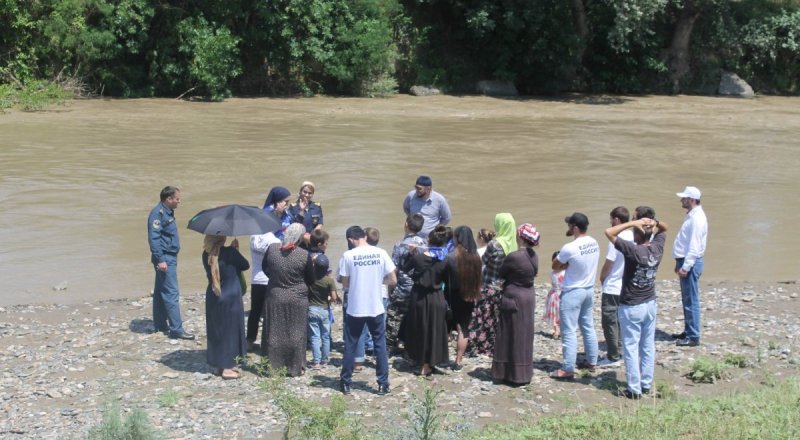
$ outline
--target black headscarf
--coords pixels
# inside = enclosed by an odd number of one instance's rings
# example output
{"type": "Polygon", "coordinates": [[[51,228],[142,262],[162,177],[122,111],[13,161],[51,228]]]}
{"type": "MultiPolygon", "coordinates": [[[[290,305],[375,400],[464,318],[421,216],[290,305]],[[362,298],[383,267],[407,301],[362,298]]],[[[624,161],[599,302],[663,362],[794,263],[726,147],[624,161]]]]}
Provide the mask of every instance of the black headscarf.
{"type": "Polygon", "coordinates": [[[454,240],[457,245],[459,244],[465,248],[468,253],[473,254],[477,253],[477,246],[473,236],[473,233],[470,227],[466,226],[459,226],[454,229],[453,236],[454,240]]]}

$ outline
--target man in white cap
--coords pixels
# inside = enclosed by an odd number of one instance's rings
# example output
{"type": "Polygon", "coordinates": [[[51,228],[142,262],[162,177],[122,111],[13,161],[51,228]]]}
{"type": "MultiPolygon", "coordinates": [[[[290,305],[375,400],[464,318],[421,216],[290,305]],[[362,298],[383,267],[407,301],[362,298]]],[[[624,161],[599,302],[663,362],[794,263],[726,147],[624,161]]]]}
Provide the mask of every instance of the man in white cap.
{"type": "Polygon", "coordinates": [[[687,186],[683,191],[676,194],[680,199],[683,208],[687,210],[687,214],[673,244],[673,256],[676,260],[675,273],[679,276],[684,314],[684,332],[672,335],[677,341],[676,346],[692,347],[700,344],[700,317],[699,280],[704,268],[703,258],[706,248],[708,225],[706,216],[700,204],[701,194],[700,190],[693,186],[687,186]]]}

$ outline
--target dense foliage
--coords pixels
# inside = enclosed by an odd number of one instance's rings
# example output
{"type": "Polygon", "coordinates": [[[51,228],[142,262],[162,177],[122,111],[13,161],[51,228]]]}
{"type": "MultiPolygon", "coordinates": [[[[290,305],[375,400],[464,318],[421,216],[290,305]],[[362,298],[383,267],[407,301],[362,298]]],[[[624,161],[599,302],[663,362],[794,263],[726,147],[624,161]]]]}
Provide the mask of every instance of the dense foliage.
{"type": "Polygon", "coordinates": [[[800,0],[232,0],[224,2],[194,2],[183,0],[0,0],[0,83],[21,90],[38,81],[71,81],[90,93],[119,96],[204,96],[217,101],[233,93],[258,95],[319,94],[382,96],[417,84],[437,86],[455,92],[472,92],[477,79],[512,80],[522,93],[598,92],[635,93],[713,93],[722,70],[735,71],[762,93],[800,94],[800,0]]]}

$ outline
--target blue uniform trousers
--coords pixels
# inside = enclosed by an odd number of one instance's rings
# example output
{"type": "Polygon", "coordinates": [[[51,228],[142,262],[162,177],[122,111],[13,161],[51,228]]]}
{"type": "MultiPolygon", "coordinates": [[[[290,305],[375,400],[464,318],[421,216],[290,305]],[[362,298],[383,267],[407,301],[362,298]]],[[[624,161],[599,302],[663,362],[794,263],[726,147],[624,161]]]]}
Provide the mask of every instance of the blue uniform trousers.
{"type": "Polygon", "coordinates": [[[165,255],[165,259],[168,268],[166,272],[156,270],[155,283],[153,297],[153,316],[154,326],[156,331],[173,333],[178,334],[184,332],[183,328],[179,303],[179,292],[177,276],[177,257],[173,256],[165,255]]]}

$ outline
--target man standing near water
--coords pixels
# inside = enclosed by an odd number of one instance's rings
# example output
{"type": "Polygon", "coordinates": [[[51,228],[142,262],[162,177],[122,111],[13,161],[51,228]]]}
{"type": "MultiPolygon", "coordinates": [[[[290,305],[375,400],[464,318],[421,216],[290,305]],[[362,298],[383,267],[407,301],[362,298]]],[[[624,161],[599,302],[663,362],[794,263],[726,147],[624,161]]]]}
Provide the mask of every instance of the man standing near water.
{"type": "Polygon", "coordinates": [[[421,237],[426,239],[429,233],[439,224],[446,225],[451,219],[451,212],[447,200],[439,193],[432,190],[432,179],[428,176],[418,176],[415,185],[415,189],[409,192],[405,198],[403,204],[403,210],[407,216],[417,213],[421,214],[424,219],[424,224],[422,230],[417,234],[421,237]]]}
{"type": "MultiPolygon", "coordinates": [[[[601,270],[600,281],[602,285],[601,308],[601,323],[607,347],[607,353],[605,358],[600,360],[598,365],[609,366],[618,364],[622,358],[619,347],[620,339],[620,331],[618,315],[618,311],[622,286],[622,279],[625,261],[621,252],[614,247],[613,241],[609,241],[609,246],[605,261],[601,270]]],[[[611,227],[628,222],[630,218],[629,210],[623,206],[619,206],[610,211],[610,223],[611,227]]],[[[633,233],[631,229],[625,229],[616,237],[623,240],[633,241],[633,233]]]]}
{"type": "Polygon", "coordinates": [[[344,320],[345,336],[345,350],[340,377],[340,389],[343,394],[350,394],[357,344],[365,327],[373,338],[378,386],[378,394],[383,395],[389,393],[389,377],[388,358],[385,334],[385,309],[382,299],[382,286],[385,282],[389,291],[396,285],[395,266],[387,253],[383,249],[367,244],[365,231],[360,226],[352,226],[345,231],[349,250],[342,255],[339,265],[338,275],[343,288],[348,290],[344,320]]]}
{"type": "Polygon", "coordinates": [[[575,239],[563,246],[552,263],[552,269],[556,271],[565,270],[565,274],[559,307],[563,363],[562,368],[551,373],[550,377],[556,379],[573,379],[576,367],[593,372],[596,367],[598,347],[593,318],[593,304],[594,286],[600,254],[600,248],[596,240],[587,234],[589,222],[588,217],[582,213],[576,212],[564,219],[568,227],[566,235],[575,239]],[[576,330],[580,327],[584,342],[585,360],[576,365],[577,351],[577,341],[576,330]]]}
{"type": "Polygon", "coordinates": [[[682,207],[687,210],[687,214],[673,244],[673,256],[676,260],[675,273],[679,276],[684,314],[684,329],[682,333],[671,335],[677,340],[676,345],[692,347],[699,345],[700,337],[700,319],[699,280],[704,268],[703,256],[706,248],[708,224],[706,216],[700,204],[701,192],[697,187],[687,186],[683,191],[675,194],[680,198],[682,207]]]}
{"type": "Polygon", "coordinates": [[[177,277],[177,255],[180,249],[180,244],[174,212],[181,202],[181,193],[177,187],[167,186],[160,192],[160,202],[151,211],[148,218],[148,240],[151,253],[151,260],[155,270],[155,285],[153,295],[153,319],[156,332],[167,332],[170,338],[193,340],[195,336],[185,331],[182,324],[179,302],[179,291],[177,277]]]}

